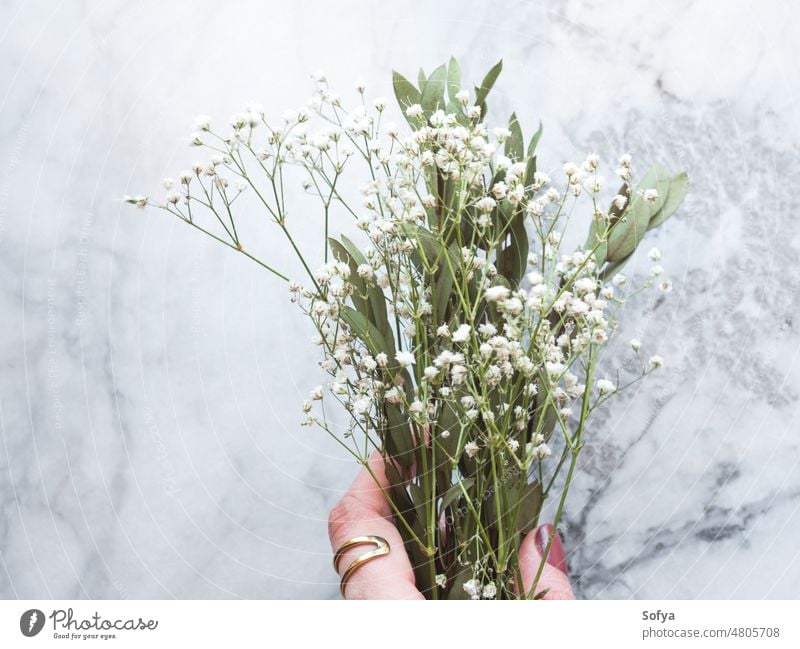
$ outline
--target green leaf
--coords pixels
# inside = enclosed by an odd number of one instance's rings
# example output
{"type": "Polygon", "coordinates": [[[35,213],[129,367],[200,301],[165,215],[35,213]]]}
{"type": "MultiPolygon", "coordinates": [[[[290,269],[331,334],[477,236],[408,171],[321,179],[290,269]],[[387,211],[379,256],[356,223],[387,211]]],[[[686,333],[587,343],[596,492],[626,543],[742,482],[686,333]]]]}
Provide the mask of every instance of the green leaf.
{"type": "Polygon", "coordinates": [[[636,248],[644,236],[651,220],[663,206],[669,191],[669,180],[666,170],[659,165],[655,165],[646,174],[640,186],[643,189],[655,188],[658,192],[658,197],[655,202],[649,202],[638,196],[633,201],[629,209],[612,227],[608,237],[606,260],[610,262],[618,261],[630,255],[636,248]]]}
{"type": "Polygon", "coordinates": [[[527,160],[525,173],[524,180],[524,184],[527,186],[533,183],[535,174],[537,169],[537,159],[536,155],[530,155],[527,160]]]}
{"type": "MultiPolygon", "coordinates": [[[[446,322],[447,318],[446,316],[454,283],[454,278],[447,263],[440,265],[435,285],[435,322],[438,324],[446,322]]],[[[457,244],[453,244],[449,249],[450,256],[455,259],[458,252],[458,248],[457,244]]]]}
{"type": "Polygon", "coordinates": [[[460,66],[454,57],[451,57],[447,69],[447,83],[448,95],[450,102],[455,103],[460,105],[456,98],[456,94],[460,91],[461,75],[460,66]]]}
{"type": "Polygon", "coordinates": [[[528,156],[532,156],[535,151],[543,131],[543,126],[541,120],[540,120],[538,129],[533,135],[529,143],[527,153],[528,156]]]}
{"type": "MultiPolygon", "coordinates": [[[[494,65],[486,75],[480,85],[475,88],[476,95],[476,99],[475,103],[485,108],[485,101],[490,91],[494,85],[498,77],[502,70],[503,63],[502,58],[498,63],[494,65]]],[[[483,111],[483,115],[485,118],[485,109],[483,111]]]]}
{"type": "MultiPolygon", "coordinates": [[[[378,327],[385,339],[388,346],[394,347],[394,336],[388,318],[385,295],[382,289],[375,284],[370,284],[363,280],[369,307],[367,314],[370,320],[378,327]]],[[[357,265],[368,264],[367,260],[355,244],[350,240],[346,236],[342,235],[342,242],[349,253],[357,265]]]]}
{"type": "Polygon", "coordinates": [[[333,238],[329,238],[328,243],[335,258],[343,262],[348,263],[350,270],[350,281],[356,289],[350,297],[356,310],[362,313],[367,313],[368,308],[367,289],[365,280],[358,276],[357,271],[358,263],[348,251],[343,244],[333,238]]]}
{"type": "Polygon", "coordinates": [[[669,181],[669,190],[661,208],[651,219],[648,225],[648,230],[652,229],[660,225],[668,219],[680,206],[688,192],[689,186],[689,180],[686,172],[682,172],[673,177],[669,181]]]}
{"type": "Polygon", "coordinates": [[[512,218],[509,233],[509,242],[503,249],[498,252],[495,264],[499,274],[504,276],[510,284],[512,289],[516,289],[521,281],[527,267],[527,260],[529,249],[529,240],[525,226],[524,213],[520,212],[512,218]]]}
{"type": "Polygon", "coordinates": [[[406,109],[410,106],[416,104],[420,104],[421,100],[421,93],[412,83],[396,71],[393,71],[393,86],[396,98],[403,114],[412,126],[415,124],[405,115],[406,109]]]}
{"type": "Polygon", "coordinates": [[[450,487],[444,494],[440,506],[440,512],[444,513],[445,509],[458,500],[458,498],[464,493],[460,485],[463,485],[464,490],[469,490],[475,482],[475,478],[466,478],[458,480],[460,482],[450,487]]]}
{"type": "Polygon", "coordinates": [[[511,114],[508,128],[511,133],[510,137],[505,141],[504,152],[506,156],[516,161],[522,160],[524,156],[524,150],[522,130],[515,112],[511,114]]]}
{"type": "Polygon", "coordinates": [[[419,87],[421,90],[424,86],[426,81],[426,76],[424,70],[420,67],[418,74],[418,81],[419,87]]]}
{"type": "Polygon", "coordinates": [[[441,65],[433,71],[425,83],[423,88],[420,102],[424,110],[431,112],[445,107],[444,94],[447,72],[445,65],[441,65]]]}
{"type": "Polygon", "coordinates": [[[517,532],[521,534],[527,534],[536,526],[541,508],[543,499],[543,490],[541,485],[537,480],[526,485],[519,502],[516,519],[517,523],[517,532]]]}
{"type": "Polygon", "coordinates": [[[344,305],[340,311],[340,317],[350,328],[355,336],[369,349],[370,353],[374,356],[380,353],[385,353],[390,359],[394,358],[395,352],[394,348],[389,348],[385,339],[379,329],[372,323],[368,319],[363,313],[344,305]]]}
{"type": "Polygon", "coordinates": [[[414,452],[415,446],[408,415],[397,405],[385,404],[386,421],[385,433],[383,437],[387,452],[403,467],[411,467],[414,463],[414,452]]]}
{"type": "Polygon", "coordinates": [[[329,244],[334,255],[338,260],[348,263],[351,272],[350,281],[356,289],[350,296],[356,310],[366,316],[370,322],[376,326],[383,336],[388,347],[394,348],[394,336],[388,318],[385,295],[382,289],[376,285],[370,283],[358,276],[357,269],[359,265],[366,264],[367,260],[355,244],[343,235],[341,243],[331,238],[329,244]]]}

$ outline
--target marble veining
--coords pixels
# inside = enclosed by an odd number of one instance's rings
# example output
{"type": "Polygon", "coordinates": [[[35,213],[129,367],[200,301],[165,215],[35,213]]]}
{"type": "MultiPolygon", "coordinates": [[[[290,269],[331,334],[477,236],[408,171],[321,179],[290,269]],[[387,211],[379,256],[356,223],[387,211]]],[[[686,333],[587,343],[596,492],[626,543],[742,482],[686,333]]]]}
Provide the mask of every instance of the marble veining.
{"type": "MultiPolygon", "coordinates": [[[[554,170],[594,149],[611,161],[622,152],[689,172],[693,189],[680,213],[652,236],[676,289],[667,298],[644,297],[630,306],[608,362],[636,335],[668,360],[666,369],[597,415],[563,526],[576,592],[595,598],[775,598],[800,596],[800,439],[797,434],[800,333],[798,320],[800,225],[794,181],[800,174],[797,64],[800,9],[795,3],[590,1],[425,2],[161,3],[30,1],[1,6],[0,73],[0,313],[0,596],[11,598],[325,598],[337,595],[326,532],[326,512],[348,485],[355,467],[321,431],[300,428],[300,401],[319,379],[309,329],[277,280],[158,213],[133,211],[116,200],[121,194],[147,191],[194,159],[185,139],[197,112],[225,119],[247,101],[259,101],[275,113],[304,101],[311,89],[307,73],[322,66],[344,91],[361,75],[373,94],[391,96],[388,70],[429,68],[455,53],[473,81],[500,56],[506,63],[491,110],[496,117],[515,109],[527,130],[544,121],[539,164],[554,170]]],[[[318,245],[314,214],[300,214],[297,228],[304,246],[318,245]]],[[[275,263],[294,271],[286,254],[275,251],[275,263]]]]}

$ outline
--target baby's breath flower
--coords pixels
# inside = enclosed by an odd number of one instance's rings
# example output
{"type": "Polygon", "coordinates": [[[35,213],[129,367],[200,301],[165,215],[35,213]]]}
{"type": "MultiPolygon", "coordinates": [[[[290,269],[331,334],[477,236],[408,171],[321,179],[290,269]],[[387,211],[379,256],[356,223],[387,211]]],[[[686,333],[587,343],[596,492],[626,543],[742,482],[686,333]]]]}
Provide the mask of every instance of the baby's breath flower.
{"type": "Polygon", "coordinates": [[[487,288],[484,294],[485,299],[490,302],[501,302],[508,298],[510,294],[510,289],[501,285],[498,285],[487,288]]]}
{"type": "Polygon", "coordinates": [[[615,391],[615,386],[613,382],[607,379],[599,379],[596,383],[597,388],[600,395],[603,395],[615,391]]]}
{"type": "Polygon", "coordinates": [[[664,362],[663,357],[656,355],[654,355],[649,358],[649,364],[651,368],[655,369],[663,367],[664,362]]]}
{"type": "Polygon", "coordinates": [[[415,363],[415,359],[414,354],[408,351],[400,351],[396,353],[395,358],[401,367],[407,367],[415,363]]]}
{"type": "Polygon", "coordinates": [[[651,188],[644,190],[643,195],[642,193],[643,198],[646,202],[653,203],[657,200],[659,195],[658,192],[655,188],[651,188]]]}
{"type": "Polygon", "coordinates": [[[461,324],[452,335],[452,340],[457,343],[461,343],[465,342],[469,339],[471,332],[471,327],[466,324],[461,324]]]}

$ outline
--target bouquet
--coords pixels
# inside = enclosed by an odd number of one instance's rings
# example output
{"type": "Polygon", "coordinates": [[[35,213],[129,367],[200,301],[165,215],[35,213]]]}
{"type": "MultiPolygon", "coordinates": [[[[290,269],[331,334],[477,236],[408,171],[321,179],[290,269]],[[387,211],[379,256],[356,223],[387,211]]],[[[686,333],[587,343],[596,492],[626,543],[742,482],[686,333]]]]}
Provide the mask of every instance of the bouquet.
{"type": "Polygon", "coordinates": [[[608,374],[600,368],[603,349],[615,328],[620,310],[638,291],[654,286],[668,292],[657,248],[648,253],[653,263],[648,277],[636,285],[620,272],[650,230],[663,224],[678,208],[688,189],[687,174],[671,174],[657,164],[636,179],[631,155],[622,155],[617,165],[618,192],[604,191],[597,154],[551,175],[540,170],[535,150],[542,134],[541,124],[527,142],[515,113],[504,126],[489,126],[487,99],[503,67],[499,61],[471,92],[463,87],[459,65],[453,58],[427,75],[420,70],[417,85],[395,71],[392,84],[405,126],[387,122],[391,110],[385,97],[367,101],[363,84],[357,85],[355,107],[348,110],[323,73],[312,75],[317,86],[308,106],[269,122],[258,105],[233,116],[225,133],[214,129],[208,117],[198,117],[191,144],[209,151],[210,159],[164,182],[167,192],[163,203],[141,195],[124,198],[133,205],[158,207],[286,281],[291,298],[314,325],[327,383],[313,389],[303,405],[304,424],[322,427],[368,470],[370,454],[380,453],[390,484],[383,490],[412,561],[417,588],[430,598],[541,598],[536,582],[523,589],[518,555],[522,537],[537,524],[548,501],[554,530],[558,527],[592,414],[616,395],[662,365],[660,356],[643,354],[639,340],[631,341],[633,359],[608,374]],[[241,234],[240,196],[247,190],[278,238],[298,256],[303,276],[292,278],[250,247],[241,234]],[[293,220],[290,193],[298,185],[318,202],[318,219],[293,220]],[[324,253],[312,260],[298,245],[296,231],[311,224],[324,236],[324,253]],[[324,408],[333,401],[348,412],[348,424],[343,432],[331,425],[324,408]],[[350,237],[332,226],[349,220],[350,237]]]}

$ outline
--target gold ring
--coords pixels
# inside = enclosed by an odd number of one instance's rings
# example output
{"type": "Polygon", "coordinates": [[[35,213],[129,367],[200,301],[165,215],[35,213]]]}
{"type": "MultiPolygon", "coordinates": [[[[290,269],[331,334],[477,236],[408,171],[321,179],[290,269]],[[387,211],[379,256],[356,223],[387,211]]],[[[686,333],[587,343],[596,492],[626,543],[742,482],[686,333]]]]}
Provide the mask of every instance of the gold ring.
{"type": "Polygon", "coordinates": [[[363,545],[375,545],[376,549],[365,553],[354,560],[345,571],[341,578],[340,588],[340,592],[343,598],[345,595],[345,590],[349,579],[358,568],[368,562],[378,557],[389,554],[390,548],[388,541],[378,536],[371,535],[367,536],[356,537],[342,544],[335,552],[333,562],[334,568],[338,574],[340,560],[345,552],[351,548],[363,545]]]}

